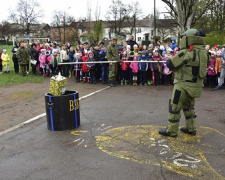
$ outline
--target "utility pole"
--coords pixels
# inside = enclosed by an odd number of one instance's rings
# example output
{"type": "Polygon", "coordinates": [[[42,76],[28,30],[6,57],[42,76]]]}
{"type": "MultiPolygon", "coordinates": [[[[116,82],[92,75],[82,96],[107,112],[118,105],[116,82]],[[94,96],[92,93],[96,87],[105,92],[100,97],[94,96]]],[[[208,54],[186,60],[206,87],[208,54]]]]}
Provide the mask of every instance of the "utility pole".
{"type": "Polygon", "coordinates": [[[154,1],[154,26],[155,38],[154,39],[156,45],[156,5],[155,7],[156,3],[155,0],[154,1]]]}

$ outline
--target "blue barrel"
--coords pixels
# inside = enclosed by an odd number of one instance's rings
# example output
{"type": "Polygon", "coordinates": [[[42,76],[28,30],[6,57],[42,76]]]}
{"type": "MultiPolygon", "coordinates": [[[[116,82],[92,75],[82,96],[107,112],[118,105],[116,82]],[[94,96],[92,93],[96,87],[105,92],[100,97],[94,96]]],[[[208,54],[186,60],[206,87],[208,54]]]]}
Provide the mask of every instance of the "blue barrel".
{"type": "Polygon", "coordinates": [[[78,91],[65,91],[65,94],[64,94],[60,96],[54,96],[49,93],[46,93],[45,96],[46,115],[47,119],[47,126],[49,130],[56,131],[60,131],[74,129],[79,127],[80,125],[80,121],[79,100],[79,95],[78,91]]]}

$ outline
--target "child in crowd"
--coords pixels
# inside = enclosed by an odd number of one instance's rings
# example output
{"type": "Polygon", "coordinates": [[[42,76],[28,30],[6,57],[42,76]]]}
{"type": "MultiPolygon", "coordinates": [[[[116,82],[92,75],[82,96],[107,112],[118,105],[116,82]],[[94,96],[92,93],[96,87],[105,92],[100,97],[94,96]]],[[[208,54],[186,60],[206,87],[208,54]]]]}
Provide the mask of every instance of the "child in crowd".
{"type": "MultiPolygon", "coordinates": [[[[107,63],[102,63],[101,66],[101,71],[102,75],[101,73],[102,83],[104,84],[108,83],[108,78],[109,68],[109,64],[107,63]]],[[[107,61],[107,57],[106,46],[103,45],[101,48],[100,55],[100,61],[107,61]]]]}
{"type": "MultiPolygon", "coordinates": [[[[87,64],[81,64],[82,71],[83,83],[88,82],[89,83],[90,82],[89,73],[88,69],[87,64]]],[[[85,56],[82,57],[82,62],[87,62],[88,58],[88,51],[87,53],[86,51],[85,56]]]]}
{"type": "Polygon", "coordinates": [[[41,54],[39,55],[40,69],[41,75],[46,76],[46,70],[45,72],[46,62],[46,50],[45,49],[41,49],[41,54]]]}
{"type": "Polygon", "coordinates": [[[39,60],[42,65],[41,64],[43,75],[44,76],[51,76],[52,74],[52,70],[50,69],[51,57],[50,53],[49,51],[45,51],[43,48],[45,54],[43,55],[42,53],[42,56],[40,55],[39,58],[39,60]],[[40,57],[41,56],[41,59],[40,58],[40,57]]]}
{"type": "Polygon", "coordinates": [[[152,51],[153,53],[154,48],[153,44],[149,44],[149,51],[152,51]]]}
{"type": "MultiPolygon", "coordinates": [[[[128,78],[127,76],[129,84],[130,85],[132,85],[132,70],[129,65],[131,64],[129,62],[128,67],[128,78]]],[[[133,61],[134,52],[132,51],[131,51],[129,56],[128,61],[133,61]]]]}
{"type": "Polygon", "coordinates": [[[147,61],[148,60],[146,56],[146,52],[144,49],[142,52],[142,55],[139,60],[141,63],[139,63],[140,79],[140,86],[145,85],[147,85],[147,79],[146,81],[147,71],[149,67],[148,68],[148,63],[143,63],[143,61],[147,61]]]}
{"type": "MultiPolygon", "coordinates": [[[[151,63],[149,62],[148,65],[149,69],[148,67],[147,74],[147,83],[148,85],[152,85],[152,75],[151,71],[150,66],[151,63]]],[[[152,60],[153,56],[153,52],[154,51],[150,50],[148,52],[148,61],[153,61],[152,60]]]]}
{"type": "Polygon", "coordinates": [[[177,56],[176,55],[179,50],[179,48],[177,47],[175,47],[173,52],[173,56],[177,56]]]}
{"type": "Polygon", "coordinates": [[[0,47],[0,74],[2,74],[2,61],[1,56],[2,54],[1,50],[2,50],[0,47]]]}
{"type": "Polygon", "coordinates": [[[57,51],[54,51],[53,56],[51,58],[51,62],[50,63],[51,69],[53,74],[56,75],[58,74],[58,63],[60,63],[60,59],[59,55],[57,51]]]}
{"type": "MultiPolygon", "coordinates": [[[[164,85],[169,85],[171,80],[171,74],[169,69],[166,64],[166,62],[162,63],[161,64],[161,65],[163,73],[164,85]]],[[[172,50],[173,49],[169,48],[168,47],[167,52],[163,58],[163,59],[161,60],[166,61],[172,57],[172,50]]]]}
{"type": "MultiPolygon", "coordinates": [[[[69,62],[73,62],[74,58],[75,51],[71,45],[68,53],[69,58],[69,62]]],[[[69,79],[73,73],[74,67],[73,63],[72,65],[71,63],[69,66],[69,79]]]]}
{"type": "MultiPolygon", "coordinates": [[[[94,63],[88,63],[87,66],[89,70],[90,74],[90,84],[94,83],[95,85],[96,83],[96,64],[94,63]]],[[[88,58],[87,62],[95,62],[94,55],[91,51],[88,53],[88,58]]]]}
{"type": "MultiPolygon", "coordinates": [[[[155,83],[154,85],[156,86],[160,84],[160,70],[161,72],[160,65],[157,63],[152,63],[150,64],[151,68],[151,71],[154,72],[154,77],[155,83]]],[[[162,60],[158,50],[155,50],[153,57],[153,61],[160,61],[162,60]]]]}
{"type": "Polygon", "coordinates": [[[173,38],[172,37],[171,42],[170,48],[174,51],[174,48],[177,47],[176,40],[177,39],[173,38]]]}
{"type": "Polygon", "coordinates": [[[45,43],[45,45],[44,49],[46,49],[46,53],[47,52],[51,55],[52,54],[52,50],[49,44],[50,43],[45,43]]]}
{"type": "Polygon", "coordinates": [[[128,69],[129,63],[125,61],[128,61],[128,57],[127,59],[126,54],[125,52],[123,55],[123,59],[122,57],[120,65],[121,70],[121,74],[120,78],[121,82],[121,85],[125,85],[123,84],[127,85],[128,77],[128,69]]]}
{"type": "Polygon", "coordinates": [[[76,51],[77,53],[81,53],[81,56],[83,52],[82,51],[82,50],[78,44],[76,47],[76,51]]]}
{"type": "MultiPolygon", "coordinates": [[[[137,85],[137,83],[138,77],[137,79],[138,75],[138,63],[136,62],[132,62],[130,65],[131,70],[132,68],[133,78],[133,85],[137,85]]],[[[138,61],[138,57],[139,56],[135,55],[134,54],[133,61],[138,61]]]]}
{"type": "Polygon", "coordinates": [[[141,58],[142,54],[142,52],[140,50],[138,53],[138,60],[141,58]]]}
{"type": "MultiPolygon", "coordinates": [[[[74,72],[76,79],[76,83],[80,82],[80,77],[81,65],[79,64],[74,64],[74,72]]],[[[73,62],[82,62],[81,58],[82,54],[80,53],[75,53],[74,57],[73,62]]]]}
{"type": "Polygon", "coordinates": [[[8,54],[6,50],[7,49],[3,49],[3,52],[1,56],[3,69],[5,73],[10,73],[9,70],[9,59],[10,59],[8,54]]]}
{"type": "Polygon", "coordinates": [[[134,55],[138,55],[138,45],[136,44],[132,47],[134,48],[133,53],[134,51],[134,55]]]}
{"type": "Polygon", "coordinates": [[[49,51],[46,51],[46,75],[51,77],[52,75],[52,69],[50,67],[51,59],[51,55],[49,51]]]}
{"type": "Polygon", "coordinates": [[[123,52],[123,56],[125,53],[127,59],[128,58],[130,57],[131,50],[131,46],[129,45],[126,46],[126,50],[127,51],[123,52]]]}
{"type": "Polygon", "coordinates": [[[216,58],[215,69],[215,73],[216,71],[218,82],[217,80],[218,84],[220,83],[220,79],[221,67],[221,59],[220,59],[222,52],[221,51],[217,51],[216,54],[216,58]]]}
{"type": "Polygon", "coordinates": [[[215,56],[216,52],[214,51],[212,51],[211,54],[211,58],[210,63],[207,69],[208,79],[208,85],[209,87],[213,87],[216,83],[216,78],[215,63],[216,63],[215,56]]]}

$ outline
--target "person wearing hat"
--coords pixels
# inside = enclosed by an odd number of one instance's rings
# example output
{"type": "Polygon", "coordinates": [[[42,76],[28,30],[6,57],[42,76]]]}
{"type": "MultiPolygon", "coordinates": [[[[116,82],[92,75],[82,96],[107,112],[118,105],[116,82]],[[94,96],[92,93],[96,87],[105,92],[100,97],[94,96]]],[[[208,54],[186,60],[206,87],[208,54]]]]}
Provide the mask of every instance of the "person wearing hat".
{"type": "Polygon", "coordinates": [[[16,54],[16,58],[17,56],[20,67],[22,75],[22,76],[26,76],[27,72],[26,73],[26,68],[29,64],[30,56],[29,48],[28,48],[25,46],[24,45],[23,41],[20,45],[20,47],[17,51],[16,54]]]}
{"type": "Polygon", "coordinates": [[[2,61],[1,57],[2,53],[2,48],[0,46],[0,74],[2,74],[2,61]]]}
{"type": "Polygon", "coordinates": [[[36,75],[36,70],[37,66],[39,63],[38,64],[38,59],[39,55],[37,51],[37,45],[34,43],[32,43],[30,50],[31,60],[31,64],[33,75],[36,75]]]}
{"type": "Polygon", "coordinates": [[[216,90],[222,89],[223,87],[225,75],[225,50],[224,50],[221,55],[220,60],[221,58],[221,70],[220,77],[220,81],[218,85],[215,89],[216,90]]]}
{"type": "Polygon", "coordinates": [[[216,53],[219,49],[219,46],[217,45],[214,46],[216,53]]]}
{"type": "Polygon", "coordinates": [[[173,69],[175,75],[174,80],[174,87],[172,97],[169,101],[168,126],[165,128],[159,130],[159,134],[164,136],[177,137],[178,134],[179,122],[181,116],[180,112],[182,109],[186,120],[186,126],[179,129],[184,133],[195,136],[197,130],[196,123],[196,118],[194,106],[195,106],[195,98],[201,97],[202,87],[203,81],[206,75],[207,71],[207,67],[209,62],[209,58],[208,53],[205,49],[205,32],[202,30],[190,29],[181,35],[180,47],[180,51],[173,57],[167,60],[167,67],[172,71],[173,69]]]}
{"type": "Polygon", "coordinates": [[[142,55],[139,60],[141,63],[138,64],[140,73],[140,86],[145,85],[147,85],[147,71],[149,67],[148,68],[148,64],[147,62],[145,63],[142,61],[146,61],[148,60],[146,55],[147,55],[145,50],[143,51],[142,51],[141,55],[142,53],[142,55]]]}
{"type": "MultiPolygon", "coordinates": [[[[115,39],[113,39],[111,43],[107,48],[107,57],[108,61],[119,61],[119,59],[120,59],[118,50],[117,45],[116,46],[117,40],[115,39]]],[[[117,72],[117,63],[110,63],[109,66],[109,82],[110,80],[109,86],[114,87],[115,87],[117,72]]]]}
{"type": "Polygon", "coordinates": [[[94,84],[92,83],[96,84],[96,63],[94,63],[95,61],[93,52],[90,51],[88,54],[88,58],[87,62],[93,62],[91,63],[87,63],[87,66],[89,70],[90,74],[90,84],[94,84]]]}
{"type": "Polygon", "coordinates": [[[19,47],[20,47],[20,43],[19,42],[15,43],[15,46],[13,47],[11,52],[13,53],[13,57],[12,58],[14,65],[14,69],[15,73],[19,73],[19,67],[18,60],[16,56],[16,53],[19,47]]]}
{"type": "Polygon", "coordinates": [[[7,49],[3,49],[3,52],[1,56],[3,69],[5,72],[5,73],[9,73],[9,59],[10,59],[8,54],[6,50],[7,49]]]}
{"type": "Polygon", "coordinates": [[[53,56],[52,54],[50,65],[53,75],[57,75],[58,73],[58,64],[60,63],[60,59],[59,55],[57,51],[53,51],[53,56]]]}
{"type": "Polygon", "coordinates": [[[171,44],[170,47],[174,52],[174,48],[178,47],[177,46],[175,37],[174,39],[173,37],[171,40],[171,44]]]}

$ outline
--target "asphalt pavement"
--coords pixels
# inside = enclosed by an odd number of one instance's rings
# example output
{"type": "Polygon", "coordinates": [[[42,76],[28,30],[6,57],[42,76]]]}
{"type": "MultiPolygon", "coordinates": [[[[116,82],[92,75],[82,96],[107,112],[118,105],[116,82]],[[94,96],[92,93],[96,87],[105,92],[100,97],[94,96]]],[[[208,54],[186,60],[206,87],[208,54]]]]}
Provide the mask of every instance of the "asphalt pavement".
{"type": "MultiPolygon", "coordinates": [[[[59,180],[63,179],[70,180],[112,180],[116,179],[123,180],[169,180],[206,179],[225,180],[225,119],[224,110],[225,90],[215,91],[209,88],[204,88],[201,98],[196,99],[196,104],[195,109],[197,117],[198,127],[197,136],[192,136],[179,132],[177,138],[164,137],[158,134],[158,130],[167,125],[168,107],[168,102],[171,96],[173,86],[159,86],[155,87],[151,86],[119,86],[110,88],[88,97],[80,101],[80,116],[81,126],[76,129],[64,131],[52,131],[47,129],[46,116],[6,134],[0,137],[0,180],[23,180],[50,179],[59,180]]],[[[179,126],[186,125],[183,114],[179,126]]]]}

